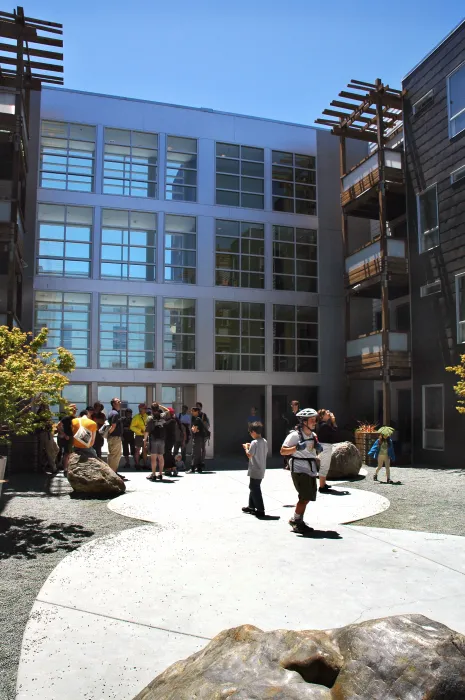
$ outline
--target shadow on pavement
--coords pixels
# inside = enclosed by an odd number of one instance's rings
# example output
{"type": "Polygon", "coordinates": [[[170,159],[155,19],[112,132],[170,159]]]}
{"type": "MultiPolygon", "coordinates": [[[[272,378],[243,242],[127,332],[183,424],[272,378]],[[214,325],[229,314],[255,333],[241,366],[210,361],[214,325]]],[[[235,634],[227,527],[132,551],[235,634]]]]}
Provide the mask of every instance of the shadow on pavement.
{"type": "Polygon", "coordinates": [[[338,540],[343,539],[339,533],[335,531],[314,530],[307,533],[296,533],[298,537],[314,539],[331,539],[338,540]]]}
{"type": "Polygon", "coordinates": [[[339,496],[343,496],[350,495],[350,492],[346,491],[342,491],[336,490],[335,489],[331,487],[330,490],[323,492],[326,493],[328,495],[339,496]]]}
{"type": "Polygon", "coordinates": [[[0,517],[0,559],[7,559],[11,557],[20,558],[35,559],[38,555],[63,550],[70,552],[78,548],[82,543],[83,538],[91,537],[94,533],[80,525],[73,525],[61,523],[54,523],[44,524],[46,521],[33,517],[14,518],[6,517],[0,517]]]}

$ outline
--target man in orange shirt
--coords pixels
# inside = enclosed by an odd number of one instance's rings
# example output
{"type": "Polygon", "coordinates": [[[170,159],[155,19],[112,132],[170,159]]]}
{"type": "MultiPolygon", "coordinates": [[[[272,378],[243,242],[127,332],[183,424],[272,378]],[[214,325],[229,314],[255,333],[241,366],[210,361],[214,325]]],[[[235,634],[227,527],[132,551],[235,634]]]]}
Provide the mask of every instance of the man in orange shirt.
{"type": "Polygon", "coordinates": [[[95,409],[89,405],[86,409],[86,416],[73,419],[72,423],[74,451],[80,455],[91,456],[97,458],[97,454],[93,446],[94,444],[97,431],[97,423],[90,418],[95,409]]]}

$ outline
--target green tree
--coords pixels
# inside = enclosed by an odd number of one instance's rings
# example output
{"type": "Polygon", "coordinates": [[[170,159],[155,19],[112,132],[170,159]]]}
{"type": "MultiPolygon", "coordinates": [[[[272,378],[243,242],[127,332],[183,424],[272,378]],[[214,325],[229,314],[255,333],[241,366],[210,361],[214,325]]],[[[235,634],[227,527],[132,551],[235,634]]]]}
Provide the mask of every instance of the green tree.
{"type": "Polygon", "coordinates": [[[465,354],[460,356],[460,361],[459,365],[446,367],[446,371],[454,373],[458,376],[459,380],[455,386],[454,385],[454,390],[458,398],[456,408],[459,413],[465,414],[465,354]]]}
{"type": "Polygon", "coordinates": [[[17,328],[9,329],[5,326],[0,326],[0,445],[8,443],[14,435],[26,435],[41,427],[45,427],[54,417],[49,407],[60,402],[62,389],[70,382],[64,374],[74,371],[75,361],[72,353],[60,346],[55,353],[41,350],[46,344],[48,330],[44,327],[35,337],[30,333],[26,333],[17,328]]]}

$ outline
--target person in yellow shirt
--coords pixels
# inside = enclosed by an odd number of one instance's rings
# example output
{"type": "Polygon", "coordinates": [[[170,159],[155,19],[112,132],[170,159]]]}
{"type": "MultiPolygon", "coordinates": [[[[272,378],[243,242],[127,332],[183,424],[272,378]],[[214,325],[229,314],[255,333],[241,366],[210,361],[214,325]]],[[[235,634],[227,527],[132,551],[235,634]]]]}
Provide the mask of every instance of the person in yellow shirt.
{"type": "Polygon", "coordinates": [[[73,442],[75,452],[80,455],[91,456],[97,458],[97,454],[93,446],[94,444],[97,431],[97,423],[89,417],[95,412],[93,406],[88,406],[86,409],[86,415],[72,420],[73,442]]]}
{"type": "Polygon", "coordinates": [[[130,425],[130,430],[134,432],[135,438],[135,451],[134,453],[135,469],[140,469],[140,451],[142,448],[142,466],[147,463],[147,451],[146,446],[144,443],[144,436],[146,423],[148,418],[147,411],[147,407],[145,403],[141,403],[138,407],[140,412],[134,416],[130,425]]]}

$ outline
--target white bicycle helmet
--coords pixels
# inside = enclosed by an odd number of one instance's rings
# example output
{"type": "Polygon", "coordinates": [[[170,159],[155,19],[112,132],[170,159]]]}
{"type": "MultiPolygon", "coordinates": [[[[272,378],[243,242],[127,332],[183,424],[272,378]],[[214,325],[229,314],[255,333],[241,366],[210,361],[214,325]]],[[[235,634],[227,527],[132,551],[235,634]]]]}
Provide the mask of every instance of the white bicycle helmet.
{"type": "Polygon", "coordinates": [[[302,420],[315,417],[314,418],[318,417],[318,415],[317,411],[311,408],[305,408],[296,413],[296,417],[302,420]]]}

